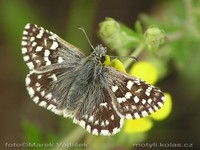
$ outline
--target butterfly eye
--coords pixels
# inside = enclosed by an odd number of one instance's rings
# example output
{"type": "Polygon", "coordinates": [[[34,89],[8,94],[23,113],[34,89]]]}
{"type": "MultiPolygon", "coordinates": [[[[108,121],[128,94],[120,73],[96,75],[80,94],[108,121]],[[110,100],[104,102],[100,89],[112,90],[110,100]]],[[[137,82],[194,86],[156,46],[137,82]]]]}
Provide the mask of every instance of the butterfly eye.
{"type": "Polygon", "coordinates": [[[104,63],[106,59],[105,56],[101,56],[100,58],[100,62],[103,63],[104,63]]]}

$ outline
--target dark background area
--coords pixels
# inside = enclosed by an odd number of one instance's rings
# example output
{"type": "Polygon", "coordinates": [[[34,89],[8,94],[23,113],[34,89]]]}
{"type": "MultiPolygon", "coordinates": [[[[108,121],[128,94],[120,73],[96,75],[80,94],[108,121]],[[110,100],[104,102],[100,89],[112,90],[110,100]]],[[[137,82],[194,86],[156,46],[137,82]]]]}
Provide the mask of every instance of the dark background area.
{"type": "MultiPolygon", "coordinates": [[[[159,18],[159,11],[165,8],[162,1],[155,0],[151,1],[147,0],[97,0],[99,1],[87,0],[74,1],[70,0],[66,1],[44,0],[11,1],[1,0],[0,3],[0,84],[0,139],[1,145],[0,149],[5,149],[5,142],[12,143],[12,142],[19,143],[24,142],[24,136],[22,127],[22,123],[25,117],[37,123],[45,133],[58,131],[60,127],[58,123],[60,121],[59,117],[34,104],[27,93],[24,80],[27,73],[28,73],[28,69],[22,58],[21,49],[21,39],[24,26],[29,22],[37,24],[46,28],[58,34],[59,36],[82,49],[88,54],[90,49],[88,44],[85,38],[80,31],[76,30],[79,26],[83,26],[87,32],[94,46],[95,45],[101,42],[97,34],[99,22],[103,21],[107,17],[111,17],[118,21],[122,22],[132,28],[135,22],[138,18],[139,14],[145,13],[159,18]],[[22,10],[27,10],[28,14],[24,14],[22,10]]],[[[196,146],[198,146],[200,137],[200,110],[199,108],[200,104],[199,100],[200,96],[198,91],[188,91],[194,86],[190,82],[190,77],[188,80],[180,77],[178,71],[175,70],[166,78],[159,83],[159,85],[164,91],[168,91],[173,96],[173,107],[172,114],[165,120],[155,124],[155,128],[151,130],[146,142],[152,142],[192,143],[196,146]]]]}

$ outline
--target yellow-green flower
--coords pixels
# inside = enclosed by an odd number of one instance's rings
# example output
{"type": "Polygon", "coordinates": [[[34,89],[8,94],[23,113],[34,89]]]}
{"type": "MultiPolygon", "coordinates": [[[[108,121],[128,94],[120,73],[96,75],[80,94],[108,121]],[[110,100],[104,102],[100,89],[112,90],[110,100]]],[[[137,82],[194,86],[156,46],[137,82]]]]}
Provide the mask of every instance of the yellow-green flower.
{"type": "Polygon", "coordinates": [[[109,65],[110,63],[110,59],[109,55],[106,55],[105,58],[105,60],[103,64],[105,65],[109,65]]]}
{"type": "Polygon", "coordinates": [[[156,67],[152,64],[148,62],[144,61],[140,61],[140,62],[135,63],[130,70],[130,74],[139,78],[141,78],[141,79],[146,81],[151,84],[155,84],[158,79],[158,71],[156,67]]]}
{"type": "Polygon", "coordinates": [[[150,130],[153,126],[153,123],[150,119],[146,118],[142,118],[140,119],[130,120],[126,120],[125,123],[124,127],[124,131],[129,134],[136,133],[146,132],[150,130]]]}
{"type": "Polygon", "coordinates": [[[125,73],[126,71],[124,67],[122,62],[120,60],[116,59],[115,59],[111,61],[110,62],[110,58],[107,54],[105,58],[104,64],[107,65],[114,67],[116,69],[125,73]]]}
{"type": "Polygon", "coordinates": [[[119,70],[125,73],[126,71],[124,67],[122,62],[120,60],[116,59],[115,58],[112,62],[111,60],[111,66],[112,66],[118,70],[119,70]]]}
{"type": "Polygon", "coordinates": [[[164,93],[165,97],[166,97],[165,102],[161,109],[151,115],[151,117],[155,120],[160,121],[158,120],[162,120],[168,117],[172,110],[172,99],[170,94],[168,93],[164,93]]]}

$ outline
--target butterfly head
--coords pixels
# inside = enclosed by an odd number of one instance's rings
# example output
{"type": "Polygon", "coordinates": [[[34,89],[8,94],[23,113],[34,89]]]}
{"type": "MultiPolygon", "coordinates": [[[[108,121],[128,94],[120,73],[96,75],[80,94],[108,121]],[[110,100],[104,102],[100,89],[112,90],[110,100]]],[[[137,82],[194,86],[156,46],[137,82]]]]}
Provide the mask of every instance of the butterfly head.
{"type": "Polygon", "coordinates": [[[105,56],[107,52],[107,48],[102,46],[101,44],[99,45],[97,45],[94,49],[94,50],[91,55],[92,56],[99,62],[102,63],[104,63],[105,59],[106,60],[105,56]]]}

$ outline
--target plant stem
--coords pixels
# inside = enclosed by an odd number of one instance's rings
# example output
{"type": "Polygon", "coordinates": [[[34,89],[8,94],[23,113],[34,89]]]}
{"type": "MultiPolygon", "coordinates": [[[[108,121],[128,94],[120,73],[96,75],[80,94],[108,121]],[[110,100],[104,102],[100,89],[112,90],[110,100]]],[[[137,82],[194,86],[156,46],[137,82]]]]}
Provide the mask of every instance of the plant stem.
{"type": "MultiPolygon", "coordinates": [[[[138,57],[142,51],[143,51],[145,46],[144,42],[140,42],[142,43],[135,49],[131,55],[131,56],[138,57]]],[[[123,63],[125,68],[128,68],[129,66],[133,61],[134,60],[128,59],[123,63]]]]}

